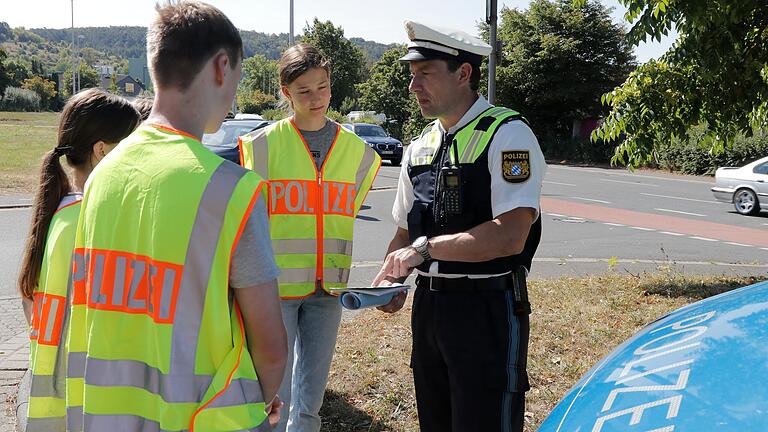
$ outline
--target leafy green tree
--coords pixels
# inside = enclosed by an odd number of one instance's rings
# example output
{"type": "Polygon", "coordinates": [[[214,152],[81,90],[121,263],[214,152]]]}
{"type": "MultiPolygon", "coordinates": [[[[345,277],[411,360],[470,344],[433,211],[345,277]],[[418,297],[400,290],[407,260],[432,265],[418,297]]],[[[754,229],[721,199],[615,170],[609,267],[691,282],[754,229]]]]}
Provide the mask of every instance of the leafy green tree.
{"type": "Polygon", "coordinates": [[[398,46],[383,53],[379,61],[375,63],[371,69],[369,77],[367,81],[357,86],[360,97],[360,104],[363,109],[385,114],[388,120],[388,132],[397,138],[403,138],[403,128],[412,113],[411,101],[412,97],[409,93],[410,74],[408,64],[398,61],[407,51],[404,46],[398,46]]]}
{"type": "Polygon", "coordinates": [[[611,108],[611,113],[593,138],[614,141],[623,140],[617,148],[614,160],[633,166],[651,160],[655,143],[662,143],[684,136],[688,129],[704,123],[712,139],[711,149],[717,152],[727,147],[732,139],[742,133],[749,135],[756,128],[768,126],[768,11],[764,0],[709,0],[705,1],[641,0],[618,0],[629,9],[625,17],[632,26],[628,34],[630,42],[636,44],[649,38],[658,40],[675,27],[680,36],[661,61],[640,67],[623,86],[606,95],[604,100],[611,108]]]}
{"type": "Polygon", "coordinates": [[[609,14],[610,10],[595,0],[587,1],[575,7],[572,0],[534,0],[527,11],[502,8],[498,36],[503,45],[501,62],[497,70],[497,95],[498,103],[520,111],[530,120],[533,128],[539,137],[570,137],[573,121],[602,115],[606,110],[600,103],[600,96],[624,81],[635,65],[635,60],[622,27],[612,22],[609,14]]]}
{"type": "Polygon", "coordinates": [[[22,83],[22,89],[30,90],[36,93],[40,98],[40,105],[42,109],[52,109],[57,94],[55,83],[39,76],[35,76],[27,79],[22,83]]]}
{"type": "Polygon", "coordinates": [[[275,97],[279,94],[279,77],[277,61],[268,59],[262,55],[256,55],[243,60],[243,76],[238,89],[238,95],[241,92],[249,94],[255,91],[275,97]]]}
{"type": "Polygon", "coordinates": [[[237,97],[237,105],[242,113],[260,114],[264,111],[275,107],[277,100],[272,94],[265,94],[257,89],[255,90],[238,92],[237,97]]]}
{"type": "Polygon", "coordinates": [[[9,81],[9,86],[16,87],[20,87],[24,80],[31,77],[30,71],[24,64],[16,60],[6,61],[5,67],[6,73],[8,77],[9,81]]]}
{"type": "MultiPolygon", "coordinates": [[[[80,89],[98,87],[100,83],[100,79],[97,71],[89,65],[85,63],[81,63],[78,68],[80,75],[80,89]]],[[[72,69],[70,69],[64,73],[62,85],[63,86],[62,90],[67,96],[71,96],[72,86],[72,69]]]]}
{"type": "MultiPolygon", "coordinates": [[[[0,99],[4,93],[6,87],[7,87],[11,84],[11,80],[8,74],[4,63],[7,56],[4,50],[0,47],[0,99]]],[[[1,24],[5,23],[0,23],[1,24]]]]}
{"type": "Polygon", "coordinates": [[[334,26],[331,21],[320,22],[316,17],[311,25],[307,24],[304,30],[303,42],[313,45],[331,62],[331,107],[336,110],[340,109],[342,103],[347,97],[355,98],[355,85],[363,81],[364,55],[360,48],[344,37],[343,28],[334,26]]]}
{"type": "Polygon", "coordinates": [[[110,77],[110,82],[108,90],[111,93],[118,95],[122,94],[121,93],[119,86],[117,84],[117,78],[115,73],[112,73],[110,77]]]}

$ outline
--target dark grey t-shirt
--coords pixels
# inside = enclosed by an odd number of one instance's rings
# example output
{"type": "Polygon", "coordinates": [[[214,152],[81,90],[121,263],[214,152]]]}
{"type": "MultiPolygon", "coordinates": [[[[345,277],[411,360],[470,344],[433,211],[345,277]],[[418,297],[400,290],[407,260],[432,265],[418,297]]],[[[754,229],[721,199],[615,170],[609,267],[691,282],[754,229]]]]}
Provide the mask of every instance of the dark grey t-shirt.
{"type": "Polygon", "coordinates": [[[336,135],[338,126],[337,124],[329,119],[327,119],[326,124],[319,131],[310,131],[300,130],[301,135],[303,136],[308,146],[316,165],[317,169],[319,170],[329,151],[336,135]]]}
{"type": "Polygon", "coordinates": [[[271,242],[269,225],[264,197],[259,197],[253,209],[233,254],[230,266],[230,286],[235,289],[242,288],[248,288],[277,278],[280,272],[275,262],[271,242]]]}

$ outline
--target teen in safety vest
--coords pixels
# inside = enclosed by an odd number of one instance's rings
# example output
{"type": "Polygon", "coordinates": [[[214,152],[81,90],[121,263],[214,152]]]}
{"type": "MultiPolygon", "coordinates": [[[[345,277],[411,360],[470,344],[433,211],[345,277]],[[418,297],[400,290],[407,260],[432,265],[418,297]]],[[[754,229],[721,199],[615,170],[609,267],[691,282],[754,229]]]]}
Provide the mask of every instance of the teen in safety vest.
{"type": "Polygon", "coordinates": [[[289,361],[280,391],[280,398],[290,405],[289,416],[278,424],[276,430],[303,431],[318,431],[320,427],[319,411],[321,407],[341,315],[341,307],[337,298],[329,294],[329,289],[346,287],[351,266],[354,222],[381,164],[379,156],[358,137],[325,116],[330,102],[330,70],[328,61],[312,46],[301,44],[289,48],[282,56],[279,65],[282,92],[294,111],[294,116],[240,138],[241,165],[254,170],[269,182],[267,194],[272,244],[281,273],[279,280],[283,316],[288,335],[289,350],[298,349],[295,373],[291,375],[293,352],[289,353],[289,361]]]}
{"type": "Polygon", "coordinates": [[[271,255],[261,177],[211,153],[199,141],[204,132],[216,132],[230,106],[240,77],[243,45],[237,30],[219,9],[193,0],[162,6],[147,33],[148,54],[156,96],[150,117],[95,170],[85,190],[75,244],[72,277],[73,291],[67,375],[67,417],[69,430],[178,431],[265,431],[279,419],[280,401],[276,396],[287,353],[276,280],[278,269],[271,255]],[[259,256],[241,251],[260,250],[259,256]]]}
{"type": "Polygon", "coordinates": [[[26,418],[19,416],[20,429],[28,431],[64,431],[66,427],[65,389],[66,357],[65,341],[69,304],[72,292],[67,288],[83,186],[94,166],[121,140],[133,131],[139,122],[139,114],[125,99],[97,89],[88,89],[71,97],[64,106],[59,125],[57,146],[45,155],[41,169],[41,180],[33,207],[31,229],[24,252],[23,264],[19,276],[19,285],[30,327],[30,361],[24,388],[30,389],[30,394],[19,394],[20,406],[27,402],[26,418]],[[60,156],[66,156],[67,162],[72,169],[74,182],[70,180],[59,162],[60,156]]]}

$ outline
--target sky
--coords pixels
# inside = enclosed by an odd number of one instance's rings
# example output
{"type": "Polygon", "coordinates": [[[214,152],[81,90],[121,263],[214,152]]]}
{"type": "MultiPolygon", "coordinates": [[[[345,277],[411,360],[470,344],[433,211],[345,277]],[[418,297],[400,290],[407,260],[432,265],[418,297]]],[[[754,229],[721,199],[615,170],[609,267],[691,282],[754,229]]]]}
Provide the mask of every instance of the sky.
{"type": "MultiPolygon", "coordinates": [[[[472,34],[476,33],[476,23],[485,19],[486,0],[294,0],[294,34],[300,34],[305,25],[316,17],[323,21],[329,20],[344,29],[346,37],[358,37],[383,43],[406,43],[407,39],[403,26],[403,20],[409,20],[446,27],[462,29],[472,34]]],[[[34,11],[29,8],[29,3],[17,0],[1,0],[0,21],[5,21],[12,27],[41,28],[67,28],[71,26],[72,13],[71,4],[74,4],[74,27],[121,26],[147,26],[153,18],[156,0],[132,0],[128,2],[119,2],[100,0],[34,0],[34,11]]],[[[289,28],[289,0],[207,0],[223,11],[239,29],[268,33],[287,33],[289,28]]],[[[635,51],[638,61],[643,62],[662,55],[674,41],[676,34],[657,43],[641,44],[635,51]]],[[[613,9],[613,22],[623,23],[629,28],[622,17],[626,9],[615,0],[599,0],[613,9]]],[[[525,10],[531,0],[498,0],[499,11],[504,6],[525,10]]]]}

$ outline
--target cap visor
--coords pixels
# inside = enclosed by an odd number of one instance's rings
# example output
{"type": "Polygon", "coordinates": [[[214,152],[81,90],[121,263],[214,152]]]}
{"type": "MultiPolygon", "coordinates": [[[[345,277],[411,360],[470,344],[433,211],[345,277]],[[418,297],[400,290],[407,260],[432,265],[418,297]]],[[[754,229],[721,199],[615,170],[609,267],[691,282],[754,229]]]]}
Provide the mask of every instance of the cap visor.
{"type": "Polygon", "coordinates": [[[422,53],[417,51],[409,51],[408,53],[399,59],[399,61],[403,62],[416,61],[420,61],[433,59],[438,57],[434,57],[426,56],[422,53]]]}

